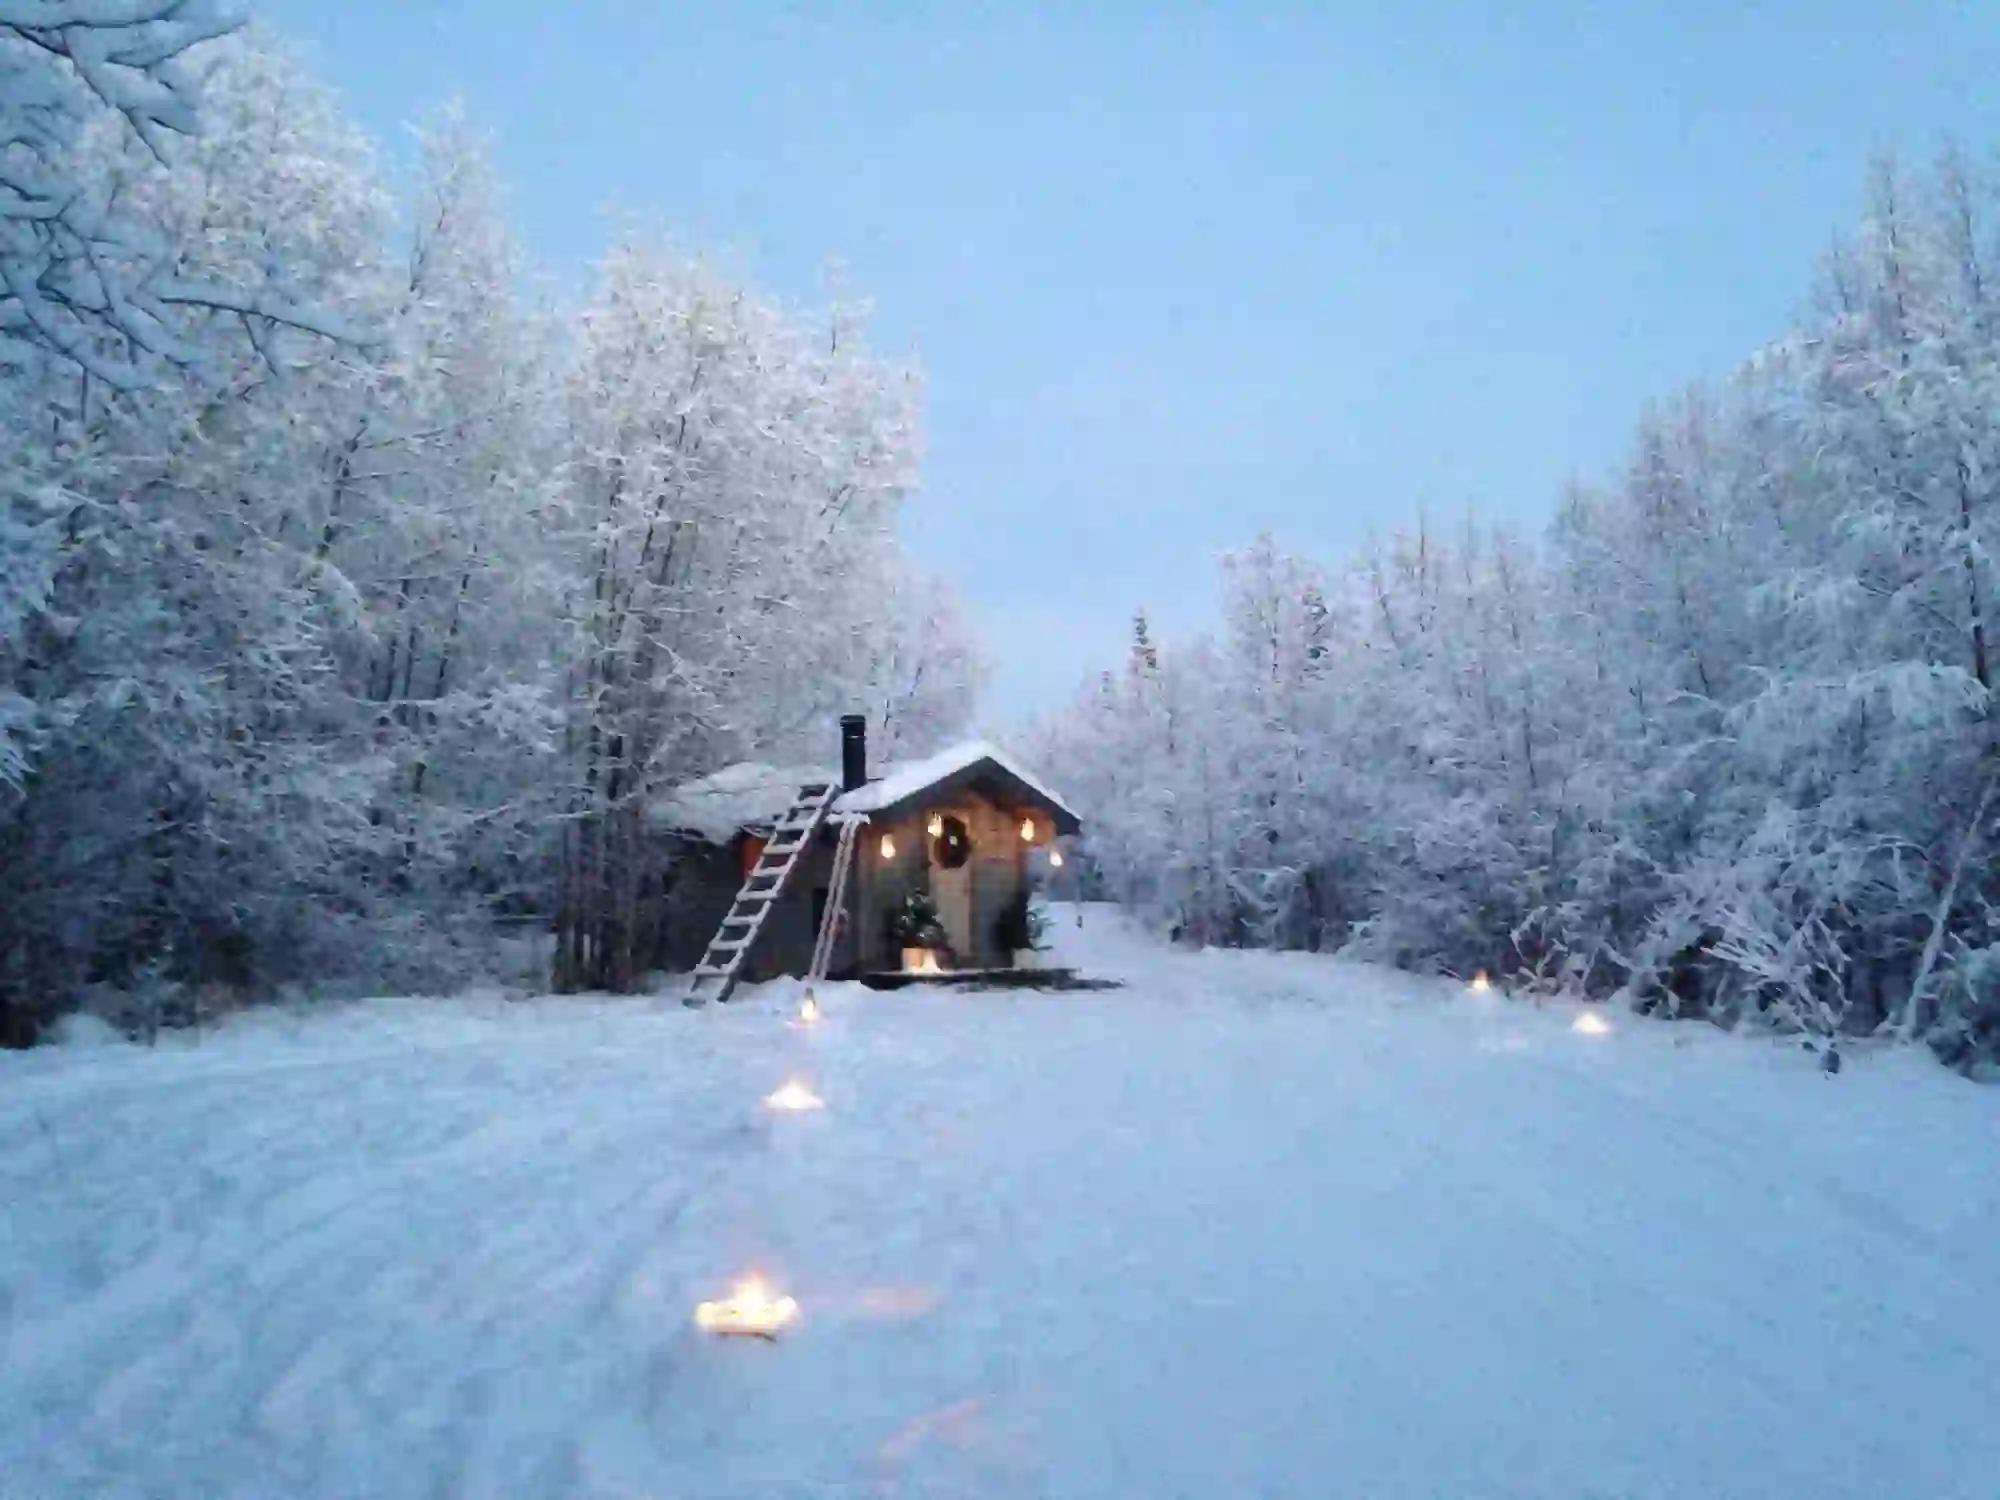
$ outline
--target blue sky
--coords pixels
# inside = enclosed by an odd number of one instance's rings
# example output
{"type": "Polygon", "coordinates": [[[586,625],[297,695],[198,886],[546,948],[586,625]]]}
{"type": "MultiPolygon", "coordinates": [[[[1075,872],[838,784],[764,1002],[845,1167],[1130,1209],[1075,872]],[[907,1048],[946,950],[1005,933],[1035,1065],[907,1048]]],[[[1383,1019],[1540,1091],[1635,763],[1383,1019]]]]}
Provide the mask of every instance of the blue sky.
{"type": "Polygon", "coordinates": [[[252,0],[393,149],[417,112],[456,92],[495,136],[526,246],[558,278],[575,285],[620,213],[665,223],[687,241],[727,251],[766,287],[816,300],[830,259],[879,304],[878,345],[918,352],[929,377],[927,492],[911,506],[912,544],[964,591],[1001,669],[987,706],[994,718],[1055,705],[1120,649],[1134,607],[1146,605],[1168,636],[1209,619],[1215,555],[1269,528],[1288,546],[1333,562],[1423,511],[1542,524],[1564,480],[1615,465],[1643,403],[1729,368],[1784,327],[1808,297],[1817,256],[1853,219],[1871,152],[1928,156],[1948,136],[1981,153],[2000,145],[2000,6],[1947,0],[1797,4],[1324,4],[1308,6],[672,5],[630,0],[252,0]]]}

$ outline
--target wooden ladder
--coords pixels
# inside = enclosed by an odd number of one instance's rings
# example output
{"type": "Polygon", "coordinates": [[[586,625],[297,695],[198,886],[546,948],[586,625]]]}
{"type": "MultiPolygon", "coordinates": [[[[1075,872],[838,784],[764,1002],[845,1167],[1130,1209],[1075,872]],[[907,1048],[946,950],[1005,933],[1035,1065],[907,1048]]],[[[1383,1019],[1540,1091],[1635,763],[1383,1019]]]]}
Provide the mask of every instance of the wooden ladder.
{"type": "Polygon", "coordinates": [[[828,899],[806,978],[809,994],[811,984],[826,977],[844,913],[845,894],[860,830],[868,821],[865,815],[848,815],[842,818],[832,870],[828,899]]]}
{"type": "Polygon", "coordinates": [[[690,1006],[727,1001],[767,917],[784,892],[840,790],[837,782],[813,782],[800,787],[792,803],[772,829],[770,838],[750,871],[693,973],[683,1002],[690,1006]]]}

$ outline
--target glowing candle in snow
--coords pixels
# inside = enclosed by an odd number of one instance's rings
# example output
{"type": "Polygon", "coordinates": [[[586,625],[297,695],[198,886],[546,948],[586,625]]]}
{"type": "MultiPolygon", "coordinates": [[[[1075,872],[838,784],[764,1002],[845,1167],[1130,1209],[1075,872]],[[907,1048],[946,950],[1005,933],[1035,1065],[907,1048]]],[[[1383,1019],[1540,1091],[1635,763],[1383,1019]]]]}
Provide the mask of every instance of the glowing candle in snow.
{"type": "Polygon", "coordinates": [[[705,1301],[697,1304],[694,1320],[702,1330],[722,1335],[754,1336],[774,1340],[779,1332],[794,1321],[798,1314],[798,1303],[790,1296],[773,1297],[770,1290],[759,1277],[752,1275],[739,1281],[728,1298],[717,1301],[705,1301]]]}
{"type": "Polygon", "coordinates": [[[1483,969],[1475,972],[1468,987],[1475,993],[1487,993],[1491,987],[1487,974],[1483,969]]]}
{"type": "Polygon", "coordinates": [[[801,1081],[795,1078],[788,1081],[764,1099],[765,1105],[770,1109],[781,1112],[801,1112],[823,1108],[823,1100],[801,1081]]]}
{"type": "Polygon", "coordinates": [[[1608,1035],[1611,1029],[1602,1016],[1593,1011],[1586,1011],[1579,1014],[1573,1023],[1572,1030],[1587,1035],[1608,1035]]]}

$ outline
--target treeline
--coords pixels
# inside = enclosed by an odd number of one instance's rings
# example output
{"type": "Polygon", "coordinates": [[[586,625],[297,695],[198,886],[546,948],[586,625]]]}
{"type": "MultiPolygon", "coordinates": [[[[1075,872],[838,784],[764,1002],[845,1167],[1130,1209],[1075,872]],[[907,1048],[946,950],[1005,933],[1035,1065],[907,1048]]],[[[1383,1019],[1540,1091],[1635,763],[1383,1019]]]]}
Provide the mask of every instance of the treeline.
{"type": "Polygon", "coordinates": [[[2000,1055],[2000,864],[1995,857],[1995,565],[2000,522],[2000,197],[1991,178],[1952,154],[1922,173],[1883,163],[1871,176],[1865,221],[1826,261],[1811,317],[1716,391],[1698,391],[1643,419],[1622,474],[1566,495],[1545,536],[1425,524],[1348,566],[1325,570],[1263,541],[1224,562],[1219,628],[1211,636],[1162,646],[1139,619],[1130,656],[1045,730],[1044,759],[1064,766],[1084,807],[1094,879],[1195,941],[1342,948],[1413,967],[1575,987],[1668,1015],[1750,1019],[1827,1038],[1879,1033],[1928,1042],[1948,1063],[1969,1069],[2000,1055]]]}
{"type": "Polygon", "coordinates": [[[62,3],[0,24],[0,341],[0,1031],[16,1038],[98,986],[139,994],[151,1018],[281,986],[455,986],[478,974],[506,923],[563,935],[554,979],[565,988],[632,985],[647,958],[634,913],[649,870],[637,820],[657,789],[736,757],[822,757],[835,713],[865,707],[886,744],[924,747],[968,714],[978,663],[949,598],[904,555],[895,526],[918,475],[921,387],[915,370],[869,352],[864,306],[794,310],[657,237],[631,236],[609,250],[578,307],[538,307],[484,143],[454,109],[425,121],[404,192],[336,102],[266,35],[235,33],[200,3],[62,3]]]}

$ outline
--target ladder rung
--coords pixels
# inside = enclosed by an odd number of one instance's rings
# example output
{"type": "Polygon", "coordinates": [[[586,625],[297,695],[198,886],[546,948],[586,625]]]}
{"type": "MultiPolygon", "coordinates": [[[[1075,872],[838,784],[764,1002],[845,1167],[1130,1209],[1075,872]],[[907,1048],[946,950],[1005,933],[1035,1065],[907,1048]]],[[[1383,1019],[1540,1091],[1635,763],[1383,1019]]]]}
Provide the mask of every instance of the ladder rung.
{"type": "Polygon", "coordinates": [[[721,927],[740,926],[755,926],[761,923],[761,914],[739,915],[733,913],[725,917],[720,925],[721,927]]]}
{"type": "Polygon", "coordinates": [[[735,952],[747,946],[751,939],[747,936],[739,939],[714,939],[709,946],[708,953],[712,954],[735,952]]]}
{"type": "Polygon", "coordinates": [[[716,966],[703,964],[691,971],[693,982],[697,984],[704,978],[728,978],[732,970],[727,966],[716,966]]]}

